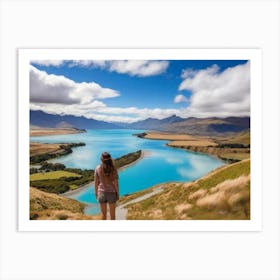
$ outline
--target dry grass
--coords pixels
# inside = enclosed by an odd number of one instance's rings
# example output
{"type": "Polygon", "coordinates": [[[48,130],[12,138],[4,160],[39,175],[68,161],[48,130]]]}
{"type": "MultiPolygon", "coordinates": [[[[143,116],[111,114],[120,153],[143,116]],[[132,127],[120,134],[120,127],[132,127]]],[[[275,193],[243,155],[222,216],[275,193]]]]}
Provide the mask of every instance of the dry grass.
{"type": "Polygon", "coordinates": [[[230,193],[242,190],[250,181],[250,175],[244,176],[246,175],[243,175],[235,179],[230,180],[226,180],[214,187],[209,190],[210,193],[214,193],[217,192],[222,191],[226,193],[230,193]]]}
{"type": "Polygon", "coordinates": [[[83,213],[84,206],[85,205],[75,200],[58,195],[57,194],[49,193],[30,187],[30,211],[39,211],[48,209],[59,210],[68,210],[72,212],[79,213],[83,213]]]}
{"type": "Polygon", "coordinates": [[[179,214],[181,214],[187,211],[193,207],[193,205],[191,204],[185,203],[187,204],[180,204],[176,206],[175,207],[175,211],[179,214]]]}
{"type": "Polygon", "coordinates": [[[218,144],[210,140],[206,139],[197,139],[195,140],[176,141],[173,141],[168,143],[168,146],[177,147],[191,146],[204,147],[213,146],[217,146],[218,144]]]}
{"type": "Polygon", "coordinates": [[[207,192],[208,191],[204,189],[200,189],[196,191],[189,195],[189,197],[188,197],[190,201],[196,200],[205,196],[207,192]]]}
{"type": "Polygon", "coordinates": [[[163,190],[162,192],[140,202],[128,205],[128,219],[137,219],[141,220],[150,219],[178,220],[182,219],[205,220],[224,220],[228,219],[235,220],[239,220],[250,219],[250,160],[245,160],[240,162],[221,167],[195,182],[176,184],[171,183],[162,185],[163,190]]]}
{"type": "Polygon", "coordinates": [[[250,158],[250,152],[248,152],[248,149],[233,149],[229,152],[221,152],[218,156],[224,159],[238,160],[242,160],[250,158]]]}
{"type": "Polygon", "coordinates": [[[34,220],[100,220],[102,216],[98,215],[90,215],[92,216],[82,214],[80,213],[74,213],[70,211],[64,210],[55,210],[47,209],[49,210],[37,211],[31,211],[30,214],[30,218],[34,220]]]}
{"type": "Polygon", "coordinates": [[[148,132],[146,136],[143,138],[158,140],[169,140],[173,141],[180,140],[196,140],[197,138],[198,137],[186,134],[177,134],[173,133],[155,132],[148,132]]]}
{"type": "Polygon", "coordinates": [[[74,134],[80,133],[81,132],[75,129],[69,128],[61,129],[49,128],[39,128],[37,129],[30,129],[30,136],[39,136],[56,135],[74,134]]]}
{"type": "Polygon", "coordinates": [[[205,153],[214,155],[224,160],[227,160],[232,162],[236,161],[240,161],[250,157],[250,148],[230,148],[228,147],[224,148],[216,147],[220,144],[243,144],[247,145],[250,144],[250,132],[240,133],[233,136],[223,137],[210,137],[196,136],[188,134],[165,133],[163,132],[148,132],[144,138],[150,139],[163,140],[171,140],[167,145],[172,147],[179,148],[183,148],[191,151],[205,153]]]}
{"type": "Polygon", "coordinates": [[[244,203],[250,203],[250,192],[248,187],[250,183],[250,175],[247,176],[241,176],[235,179],[231,180],[227,180],[210,189],[208,193],[203,196],[196,201],[196,205],[203,208],[212,209],[231,211],[237,204],[244,203]]]}
{"type": "Polygon", "coordinates": [[[44,192],[31,187],[30,188],[30,219],[47,220],[78,220],[101,219],[98,215],[91,216],[83,214],[84,204],[81,203],[75,200],[54,194],[44,192]]]}
{"type": "Polygon", "coordinates": [[[216,139],[219,143],[224,144],[235,143],[239,143],[245,145],[249,145],[250,143],[250,132],[249,131],[245,132],[239,133],[233,136],[223,137],[219,137],[216,139]]]}
{"type": "Polygon", "coordinates": [[[37,143],[31,142],[30,145],[30,156],[38,155],[48,153],[55,153],[63,150],[60,147],[61,144],[51,144],[37,143]]]}
{"type": "Polygon", "coordinates": [[[250,148],[223,148],[215,147],[212,145],[214,147],[202,146],[188,146],[183,147],[191,151],[209,154],[214,155],[224,160],[233,161],[239,161],[250,158],[250,148]]]}
{"type": "Polygon", "coordinates": [[[212,145],[213,146],[218,145],[208,137],[203,137],[186,134],[165,133],[163,132],[148,132],[146,136],[144,138],[150,139],[161,140],[168,140],[172,141],[167,144],[170,146],[178,147],[185,146],[208,146],[212,145]]]}

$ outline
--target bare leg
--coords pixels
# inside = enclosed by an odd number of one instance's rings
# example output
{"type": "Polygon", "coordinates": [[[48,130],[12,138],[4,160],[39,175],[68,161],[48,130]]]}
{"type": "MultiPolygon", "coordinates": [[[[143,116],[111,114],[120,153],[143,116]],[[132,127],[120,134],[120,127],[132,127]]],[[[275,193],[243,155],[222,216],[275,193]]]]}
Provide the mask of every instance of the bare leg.
{"type": "Polygon", "coordinates": [[[106,220],[107,216],[107,204],[105,203],[100,203],[100,205],[102,216],[102,220],[106,220]]]}
{"type": "Polygon", "coordinates": [[[110,216],[111,220],[115,220],[115,213],[116,203],[109,203],[110,212],[110,216]]]}

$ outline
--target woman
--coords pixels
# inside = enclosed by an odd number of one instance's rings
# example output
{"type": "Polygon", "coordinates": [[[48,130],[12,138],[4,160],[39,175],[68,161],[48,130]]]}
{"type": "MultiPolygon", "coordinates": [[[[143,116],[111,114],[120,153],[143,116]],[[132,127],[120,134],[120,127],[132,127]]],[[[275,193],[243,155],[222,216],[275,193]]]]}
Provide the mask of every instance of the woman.
{"type": "Polygon", "coordinates": [[[116,202],[119,198],[118,174],[110,154],[104,151],[101,156],[101,164],[96,167],[95,172],[95,180],[94,178],[95,186],[95,192],[96,198],[100,204],[101,211],[103,220],[106,220],[107,216],[107,203],[109,203],[110,215],[111,220],[115,220],[115,214],[116,202]]]}

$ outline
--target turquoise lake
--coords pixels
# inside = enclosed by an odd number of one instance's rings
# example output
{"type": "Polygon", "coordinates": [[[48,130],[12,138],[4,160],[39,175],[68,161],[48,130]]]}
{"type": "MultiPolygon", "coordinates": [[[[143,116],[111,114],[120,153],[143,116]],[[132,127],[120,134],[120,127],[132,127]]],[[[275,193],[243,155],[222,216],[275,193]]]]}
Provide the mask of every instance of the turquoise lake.
{"type": "MultiPolygon", "coordinates": [[[[129,167],[119,172],[120,195],[130,194],[164,182],[185,182],[194,180],[225,164],[224,162],[216,158],[203,154],[195,153],[166,146],[167,141],[142,139],[135,136],[132,134],[143,132],[142,130],[123,130],[87,130],[87,133],[36,137],[30,137],[30,141],[34,142],[51,143],[63,143],[84,142],[87,146],[73,148],[73,153],[55,159],[51,162],[59,162],[64,164],[68,167],[86,169],[95,169],[100,162],[100,156],[102,152],[107,151],[111,154],[113,158],[117,158],[129,153],[142,149],[145,153],[145,157],[129,167]]],[[[94,214],[99,212],[98,205],[93,190],[93,183],[89,187],[82,190],[69,196],[80,201],[89,204],[84,211],[88,214],[94,214]]]]}

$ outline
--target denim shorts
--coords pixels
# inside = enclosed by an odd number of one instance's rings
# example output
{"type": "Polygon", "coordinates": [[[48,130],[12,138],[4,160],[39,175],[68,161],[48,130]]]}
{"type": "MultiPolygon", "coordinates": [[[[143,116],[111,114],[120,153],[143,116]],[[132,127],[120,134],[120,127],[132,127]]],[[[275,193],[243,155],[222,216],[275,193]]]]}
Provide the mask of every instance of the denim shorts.
{"type": "Polygon", "coordinates": [[[98,202],[101,203],[115,203],[117,200],[117,193],[115,192],[99,192],[97,198],[98,202]]]}

